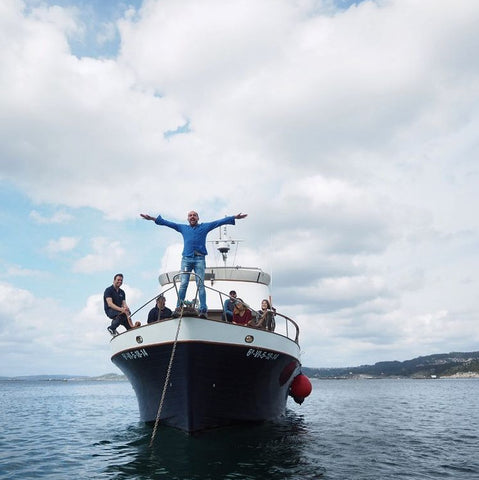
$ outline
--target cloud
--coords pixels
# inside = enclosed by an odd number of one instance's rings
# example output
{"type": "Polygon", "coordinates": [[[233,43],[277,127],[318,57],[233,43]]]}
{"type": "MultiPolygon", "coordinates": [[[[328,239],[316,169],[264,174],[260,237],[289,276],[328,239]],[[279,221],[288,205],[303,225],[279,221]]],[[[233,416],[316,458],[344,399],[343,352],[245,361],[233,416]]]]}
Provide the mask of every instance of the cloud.
{"type": "MultiPolygon", "coordinates": [[[[21,118],[25,105],[34,104],[28,127],[29,135],[23,142],[9,141],[6,158],[16,158],[9,177],[17,183],[21,172],[33,198],[43,202],[62,202],[72,206],[89,205],[115,218],[136,213],[141,205],[151,205],[162,179],[181,178],[189,203],[202,205],[206,201],[195,185],[207,181],[211,191],[221,192],[225,168],[247,180],[247,188],[241,182],[230,190],[228,204],[245,203],[244,191],[266,189],[265,195],[275,197],[274,185],[281,190],[287,178],[301,184],[311,175],[334,175],[332,182],[353,178],[357,188],[367,187],[369,177],[378,177],[395,163],[404,161],[396,146],[406,138],[411,150],[443,133],[450,114],[455,129],[462,128],[459,114],[451,108],[449,93],[467,98],[467,79],[475,70],[458,71],[457,85],[446,77],[452,58],[433,47],[444,38],[476,40],[465,12],[472,12],[475,7],[469,2],[449,19],[447,2],[434,3],[434,14],[428,24],[424,24],[425,6],[419,11],[409,3],[384,5],[364,2],[332,17],[310,9],[310,5],[287,2],[209,2],[200,8],[193,2],[184,2],[181,7],[170,2],[147,2],[134,22],[127,17],[119,22],[122,39],[121,54],[117,61],[70,56],[65,42],[52,41],[71,30],[76,17],[48,10],[22,18],[12,12],[4,22],[12,29],[19,23],[26,34],[18,37],[24,53],[7,64],[7,76],[15,86],[21,71],[34,72],[35,81],[23,76],[26,89],[3,96],[10,116],[21,118]],[[113,196],[104,194],[106,177],[112,186],[121,184],[128,199],[121,210],[116,209],[113,196]],[[164,134],[188,123],[191,132],[168,139],[164,134]],[[34,56],[39,41],[45,43],[41,65],[34,56]],[[54,145],[45,143],[50,134],[62,139],[54,145]],[[48,188],[53,175],[60,178],[55,189],[48,188]],[[48,118],[38,118],[37,112],[49,110],[48,118]],[[191,151],[197,166],[191,176],[191,151]],[[371,26],[363,36],[365,21],[371,26]],[[407,21],[408,37],[402,34],[407,21]],[[149,174],[140,176],[134,173],[138,170],[149,174]],[[438,123],[438,111],[445,122],[438,123]],[[110,162],[115,162],[116,169],[109,169],[110,162]]],[[[11,140],[21,137],[15,121],[4,132],[11,140]]],[[[178,216],[187,206],[169,207],[168,213],[178,216]]],[[[467,119],[470,105],[462,101],[459,105],[467,119]]],[[[287,208],[285,201],[278,201],[278,208],[287,208]]]]}
{"type": "Polygon", "coordinates": [[[36,223],[41,224],[59,224],[66,223],[72,220],[72,216],[64,211],[60,211],[56,212],[49,217],[44,216],[39,212],[33,209],[28,216],[36,223]]]}
{"type": "Polygon", "coordinates": [[[46,250],[48,254],[53,255],[62,252],[67,252],[73,250],[78,244],[80,240],[79,238],[71,237],[61,237],[57,240],[50,240],[46,246],[46,250]]]}
{"type": "Polygon", "coordinates": [[[1,276],[10,277],[41,277],[45,275],[45,272],[39,271],[41,270],[28,269],[18,265],[7,265],[3,275],[1,276]]]}
{"type": "Polygon", "coordinates": [[[92,239],[91,244],[94,253],[89,254],[78,260],[73,265],[73,271],[77,273],[88,273],[105,271],[113,269],[117,265],[121,263],[125,256],[126,252],[119,241],[112,241],[103,237],[97,237],[92,239]]]}

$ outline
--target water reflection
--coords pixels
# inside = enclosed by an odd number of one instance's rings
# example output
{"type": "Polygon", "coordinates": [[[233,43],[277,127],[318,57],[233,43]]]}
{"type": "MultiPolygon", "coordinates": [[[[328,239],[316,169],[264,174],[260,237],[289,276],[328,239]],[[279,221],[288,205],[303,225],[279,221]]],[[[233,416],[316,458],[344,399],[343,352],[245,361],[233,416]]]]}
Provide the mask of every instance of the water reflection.
{"type": "Polygon", "coordinates": [[[301,478],[308,479],[321,478],[323,471],[321,467],[314,464],[308,450],[313,438],[308,431],[302,417],[290,412],[279,421],[259,425],[230,427],[190,436],[180,431],[165,427],[158,429],[154,444],[150,447],[152,427],[141,425],[130,429],[119,436],[118,443],[113,442],[109,447],[116,449],[116,461],[105,469],[109,479],[138,478],[144,479],[164,477],[170,479],[257,479],[261,478],[276,479],[301,478]]]}

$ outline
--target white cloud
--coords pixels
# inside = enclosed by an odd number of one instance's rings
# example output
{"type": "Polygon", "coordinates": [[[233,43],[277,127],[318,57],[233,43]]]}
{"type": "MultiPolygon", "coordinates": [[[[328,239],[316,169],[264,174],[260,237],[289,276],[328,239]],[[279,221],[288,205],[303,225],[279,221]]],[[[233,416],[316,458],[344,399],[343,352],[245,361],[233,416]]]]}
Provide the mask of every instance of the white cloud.
{"type": "Polygon", "coordinates": [[[25,268],[19,265],[7,265],[6,270],[2,276],[9,277],[41,277],[45,275],[45,273],[39,270],[25,268]]]}
{"type": "Polygon", "coordinates": [[[66,223],[72,220],[73,216],[63,211],[59,211],[54,213],[49,217],[44,216],[39,212],[35,210],[30,212],[29,216],[35,223],[42,224],[57,224],[66,223]]]}
{"type": "Polygon", "coordinates": [[[104,271],[115,268],[115,266],[121,263],[125,256],[126,252],[119,241],[112,241],[103,237],[97,237],[92,239],[91,243],[94,253],[89,254],[76,261],[73,266],[73,271],[79,273],[88,273],[104,271]]]}
{"type": "Polygon", "coordinates": [[[67,252],[73,250],[78,244],[80,239],[73,237],[61,237],[56,240],[50,240],[46,248],[47,253],[53,255],[62,252],[67,252]]]}

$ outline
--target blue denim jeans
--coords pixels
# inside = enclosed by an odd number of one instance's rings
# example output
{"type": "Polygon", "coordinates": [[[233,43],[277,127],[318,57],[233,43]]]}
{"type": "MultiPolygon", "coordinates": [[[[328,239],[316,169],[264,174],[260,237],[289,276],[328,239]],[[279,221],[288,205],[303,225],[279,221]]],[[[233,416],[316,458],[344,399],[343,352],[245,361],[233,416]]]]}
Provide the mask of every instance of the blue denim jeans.
{"type": "MultiPolygon", "coordinates": [[[[205,269],[205,256],[195,256],[193,257],[182,257],[181,268],[181,272],[193,272],[197,275],[195,278],[199,293],[200,306],[199,311],[203,313],[207,313],[206,297],[206,293],[204,285],[205,269]]],[[[181,275],[181,282],[179,290],[177,307],[180,307],[185,298],[186,293],[190,276],[189,274],[185,275],[181,275]]]]}

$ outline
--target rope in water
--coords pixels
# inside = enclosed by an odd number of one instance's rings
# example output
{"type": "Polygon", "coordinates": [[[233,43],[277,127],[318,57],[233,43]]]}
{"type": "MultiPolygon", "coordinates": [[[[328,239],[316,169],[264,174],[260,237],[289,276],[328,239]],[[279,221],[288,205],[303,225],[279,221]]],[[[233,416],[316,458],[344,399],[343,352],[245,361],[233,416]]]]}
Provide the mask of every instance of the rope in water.
{"type": "Polygon", "coordinates": [[[172,366],[177,344],[183,313],[183,307],[182,305],[179,318],[178,325],[174,342],[170,358],[166,376],[160,401],[156,418],[150,442],[150,447],[152,446],[155,438],[160,418],[161,412],[166,394],[166,390],[168,385],[172,366]]]}

